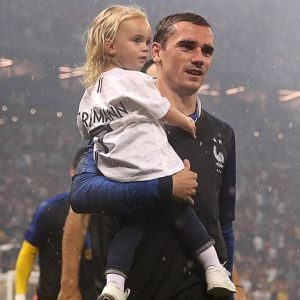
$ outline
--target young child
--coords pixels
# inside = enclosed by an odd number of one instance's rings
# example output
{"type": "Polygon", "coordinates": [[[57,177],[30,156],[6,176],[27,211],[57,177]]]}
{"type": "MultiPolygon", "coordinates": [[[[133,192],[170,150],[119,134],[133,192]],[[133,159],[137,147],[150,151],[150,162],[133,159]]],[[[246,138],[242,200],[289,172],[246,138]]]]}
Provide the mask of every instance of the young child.
{"type": "MultiPolygon", "coordinates": [[[[94,140],[94,158],[98,168],[107,177],[117,181],[128,182],[149,180],[172,175],[184,168],[183,163],[168,142],[166,134],[160,122],[162,121],[182,128],[194,137],[196,136],[194,121],[171,106],[168,100],[162,97],[156,88],[154,80],[149,76],[140,72],[148,57],[151,40],[151,29],[146,15],[141,9],[134,6],[111,6],[100,13],[94,20],[88,32],[86,47],[87,60],[85,66],[85,73],[84,82],[87,89],[80,103],[77,121],[81,134],[85,138],[94,140]]],[[[227,271],[220,263],[214,247],[214,242],[208,234],[191,206],[185,204],[174,219],[174,224],[180,237],[191,252],[205,269],[208,286],[208,292],[216,296],[228,295],[236,291],[234,285],[229,278],[227,271]]],[[[128,289],[124,291],[125,281],[130,269],[134,253],[142,235],[142,225],[137,216],[122,216],[120,229],[113,240],[108,255],[106,275],[107,283],[98,299],[121,300],[128,298],[129,293],[128,289]]]]}

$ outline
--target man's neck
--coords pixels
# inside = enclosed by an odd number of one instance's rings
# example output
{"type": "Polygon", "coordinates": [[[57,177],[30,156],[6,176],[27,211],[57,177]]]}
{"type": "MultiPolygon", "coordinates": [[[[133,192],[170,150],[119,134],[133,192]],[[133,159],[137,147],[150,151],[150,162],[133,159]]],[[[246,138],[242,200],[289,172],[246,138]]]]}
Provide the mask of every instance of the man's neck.
{"type": "Polygon", "coordinates": [[[196,101],[197,97],[196,94],[191,95],[187,96],[185,95],[179,94],[175,91],[169,88],[166,84],[161,82],[157,80],[157,87],[163,97],[166,97],[173,106],[179,110],[179,111],[188,116],[195,112],[196,106],[196,101]]]}

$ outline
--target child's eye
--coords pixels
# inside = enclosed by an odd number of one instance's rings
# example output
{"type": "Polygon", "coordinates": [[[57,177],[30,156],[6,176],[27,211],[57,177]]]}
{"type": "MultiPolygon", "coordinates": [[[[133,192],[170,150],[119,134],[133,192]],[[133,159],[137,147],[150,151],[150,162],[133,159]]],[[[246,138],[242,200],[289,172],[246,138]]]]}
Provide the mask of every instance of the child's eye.
{"type": "Polygon", "coordinates": [[[141,39],[139,38],[135,38],[134,41],[136,43],[141,43],[141,39]]]}

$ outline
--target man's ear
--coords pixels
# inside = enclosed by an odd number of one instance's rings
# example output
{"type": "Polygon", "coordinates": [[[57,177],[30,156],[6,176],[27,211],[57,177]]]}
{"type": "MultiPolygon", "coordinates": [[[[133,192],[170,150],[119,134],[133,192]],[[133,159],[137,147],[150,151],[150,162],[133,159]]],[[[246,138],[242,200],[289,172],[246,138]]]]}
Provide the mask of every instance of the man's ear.
{"type": "Polygon", "coordinates": [[[69,170],[69,174],[71,178],[76,174],[76,168],[71,167],[69,170]]]}
{"type": "Polygon", "coordinates": [[[158,43],[157,42],[153,42],[152,45],[152,49],[151,49],[153,61],[156,63],[160,61],[161,59],[161,45],[158,43]]]}
{"type": "Polygon", "coordinates": [[[114,44],[110,39],[106,39],[108,40],[105,40],[105,44],[106,54],[107,52],[110,56],[114,56],[115,55],[115,51],[114,44]]]}

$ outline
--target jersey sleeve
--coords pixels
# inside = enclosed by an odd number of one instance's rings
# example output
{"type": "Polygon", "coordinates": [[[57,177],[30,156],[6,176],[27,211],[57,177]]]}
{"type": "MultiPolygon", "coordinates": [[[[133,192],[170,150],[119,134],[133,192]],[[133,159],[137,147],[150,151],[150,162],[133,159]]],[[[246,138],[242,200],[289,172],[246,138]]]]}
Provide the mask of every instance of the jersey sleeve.
{"type": "Polygon", "coordinates": [[[32,220],[25,234],[25,240],[29,243],[39,248],[43,243],[45,238],[47,235],[47,215],[48,201],[43,201],[38,207],[36,211],[33,216],[32,220]]]}
{"type": "Polygon", "coordinates": [[[220,216],[220,224],[226,224],[235,220],[235,212],[236,190],[236,160],[235,143],[235,139],[233,130],[231,130],[230,147],[228,158],[225,168],[223,176],[222,184],[220,192],[219,200],[220,216]]]}
{"type": "Polygon", "coordinates": [[[225,171],[223,177],[222,185],[219,198],[220,220],[224,240],[226,246],[228,259],[226,263],[226,267],[230,272],[232,271],[234,255],[234,232],[232,223],[235,218],[235,211],[236,189],[236,163],[235,144],[235,140],[234,133],[235,132],[231,131],[231,139],[230,144],[231,146],[228,160],[226,164],[225,171]]]}
{"type": "Polygon", "coordinates": [[[233,268],[234,254],[234,231],[232,222],[228,222],[230,223],[224,224],[222,226],[222,232],[226,248],[227,252],[227,260],[225,265],[226,269],[232,273],[233,268]]]}
{"type": "Polygon", "coordinates": [[[102,212],[110,214],[128,215],[145,211],[158,205],[162,201],[167,201],[171,199],[173,185],[171,176],[169,176],[158,179],[136,182],[127,182],[125,183],[113,181],[108,179],[99,172],[95,164],[93,157],[93,146],[91,145],[83,157],[78,166],[77,173],[73,178],[70,193],[72,209],[77,213],[96,214],[102,212]]]}
{"type": "Polygon", "coordinates": [[[77,126],[80,133],[83,139],[90,139],[90,135],[89,135],[87,127],[88,123],[88,114],[83,109],[89,106],[89,102],[91,95],[91,89],[87,89],[82,97],[77,115],[77,126]]]}
{"type": "Polygon", "coordinates": [[[27,290],[27,285],[28,281],[36,255],[38,252],[38,248],[34,246],[26,241],[23,242],[23,243],[17,259],[16,266],[16,278],[15,285],[16,295],[25,294],[26,294],[27,290]]]}
{"type": "Polygon", "coordinates": [[[122,93],[132,101],[136,103],[146,109],[155,119],[159,120],[164,117],[170,108],[170,104],[168,100],[164,97],[162,97],[160,93],[156,87],[154,79],[150,76],[146,74],[140,72],[132,71],[126,71],[125,75],[120,77],[115,84],[116,93],[120,93],[120,98],[122,93]]]}

